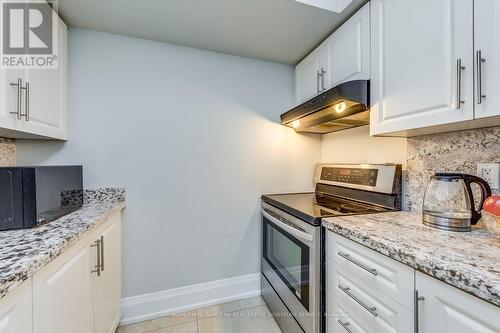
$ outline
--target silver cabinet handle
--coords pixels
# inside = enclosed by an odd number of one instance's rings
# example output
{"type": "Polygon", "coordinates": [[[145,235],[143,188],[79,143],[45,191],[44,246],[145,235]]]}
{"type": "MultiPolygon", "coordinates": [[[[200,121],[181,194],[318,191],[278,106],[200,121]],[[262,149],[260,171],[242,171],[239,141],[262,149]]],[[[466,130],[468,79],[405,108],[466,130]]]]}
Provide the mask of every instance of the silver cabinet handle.
{"type": "Polygon", "coordinates": [[[313,241],[314,237],[314,236],[286,224],[282,222],[276,218],[272,216],[263,209],[262,210],[262,215],[268,219],[276,225],[283,229],[287,232],[296,237],[304,241],[311,242],[313,241]]]}
{"type": "Polygon", "coordinates": [[[25,114],[24,114],[26,122],[30,121],[30,86],[29,82],[25,82],[25,87],[22,89],[25,89],[25,114]]]}
{"type": "Polygon", "coordinates": [[[353,258],[348,254],[340,251],[338,251],[337,254],[342,257],[351,262],[357,266],[363,269],[376,276],[378,274],[376,269],[368,267],[368,266],[361,262],[353,258]]]}
{"type": "Polygon", "coordinates": [[[350,323],[346,321],[347,322],[344,322],[339,319],[339,320],[336,321],[348,332],[351,333],[353,333],[351,329],[349,327],[350,323]]]}
{"type": "Polygon", "coordinates": [[[481,104],[482,103],[482,99],[487,97],[482,92],[482,63],[486,61],[482,56],[482,51],[477,49],[476,54],[476,78],[477,100],[477,104],[481,104]]]}
{"type": "Polygon", "coordinates": [[[13,86],[17,88],[16,91],[17,91],[16,102],[16,112],[10,112],[10,114],[13,114],[17,116],[17,119],[21,119],[22,115],[21,113],[22,97],[22,79],[20,78],[18,78],[17,83],[11,83],[11,86],[13,86]]]}
{"type": "Polygon", "coordinates": [[[320,90],[324,91],[326,90],[325,86],[324,79],[326,72],[323,68],[322,66],[321,69],[321,87],[322,89],[320,90]]]}
{"type": "Polygon", "coordinates": [[[355,301],[367,310],[374,316],[377,316],[376,307],[370,306],[366,304],[361,300],[358,298],[351,292],[349,287],[344,287],[339,284],[338,287],[340,289],[349,296],[355,301]]]}
{"type": "Polygon", "coordinates": [[[414,293],[414,333],[418,333],[419,329],[419,301],[423,301],[425,299],[423,296],[419,296],[418,294],[418,290],[415,290],[414,293]]]}
{"type": "Polygon", "coordinates": [[[323,91],[320,88],[320,78],[322,75],[320,71],[318,69],[317,74],[317,81],[316,79],[317,87],[317,94],[319,94],[323,91]]]}
{"type": "Polygon", "coordinates": [[[101,271],[104,271],[104,265],[105,259],[104,261],[105,256],[104,247],[104,237],[105,236],[101,235],[100,240],[100,245],[101,249],[100,254],[101,259],[100,260],[100,267],[101,271]]]}
{"type": "Polygon", "coordinates": [[[96,262],[97,260],[96,266],[95,264],[95,269],[90,272],[93,273],[97,273],[98,278],[99,277],[101,273],[101,239],[97,239],[91,246],[92,247],[96,247],[97,251],[96,262]]]}
{"type": "Polygon", "coordinates": [[[462,59],[458,57],[456,64],[456,109],[460,109],[462,104],[466,102],[462,100],[461,92],[462,80],[462,72],[465,68],[462,64],[462,59]]]}

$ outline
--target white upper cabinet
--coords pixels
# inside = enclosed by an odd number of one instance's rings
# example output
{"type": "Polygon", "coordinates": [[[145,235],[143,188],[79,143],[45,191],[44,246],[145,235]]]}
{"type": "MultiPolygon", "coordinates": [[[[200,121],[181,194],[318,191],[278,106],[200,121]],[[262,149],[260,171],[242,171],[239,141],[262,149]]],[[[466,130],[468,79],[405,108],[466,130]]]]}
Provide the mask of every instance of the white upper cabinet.
{"type": "Polygon", "coordinates": [[[346,81],[362,79],[366,80],[370,79],[370,3],[367,3],[329,38],[326,43],[330,45],[330,62],[331,66],[330,70],[331,82],[332,87],[346,81]]]}
{"type": "Polygon", "coordinates": [[[58,139],[66,139],[67,135],[66,116],[66,103],[67,75],[66,71],[67,65],[67,51],[65,45],[67,45],[67,28],[64,22],[54,13],[53,29],[57,29],[58,43],[56,43],[60,48],[58,57],[59,65],[58,69],[39,69],[26,71],[24,78],[25,84],[29,84],[29,91],[26,91],[29,99],[29,105],[25,105],[27,116],[17,127],[18,130],[37,135],[58,139]]]}
{"type": "Polygon", "coordinates": [[[40,138],[59,139],[63,140],[67,139],[67,100],[67,27],[54,10],[50,9],[52,13],[52,36],[58,39],[53,43],[54,53],[57,57],[58,67],[51,68],[0,69],[0,91],[2,98],[0,102],[0,135],[13,138],[28,138],[35,139],[40,138]]]}
{"type": "Polygon", "coordinates": [[[416,271],[416,287],[419,297],[423,297],[418,303],[418,324],[420,333],[431,333],[435,332],[448,333],[489,333],[500,332],[500,323],[499,308],[437,280],[422,273],[416,271]]]}
{"type": "Polygon", "coordinates": [[[474,33],[476,72],[476,99],[475,118],[481,118],[500,115],[500,1],[496,0],[476,0],[474,3],[474,33]],[[479,56],[484,60],[480,61],[479,56]]]}
{"type": "Polygon", "coordinates": [[[296,103],[300,104],[342,82],[351,80],[362,79],[370,79],[370,5],[368,3],[347,21],[318,47],[298,64],[295,69],[296,91],[296,103]]]}
{"type": "Polygon", "coordinates": [[[371,0],[371,41],[372,45],[371,56],[371,134],[376,135],[457,122],[473,119],[474,108],[473,87],[473,0],[371,0]]]}
{"type": "Polygon", "coordinates": [[[22,70],[9,69],[9,70],[0,69],[0,96],[3,96],[0,100],[0,128],[9,130],[15,128],[15,122],[18,110],[21,106],[17,103],[20,103],[18,96],[20,96],[17,87],[11,84],[18,84],[18,80],[22,79],[24,74],[22,70]]]}
{"type": "Polygon", "coordinates": [[[296,100],[297,104],[299,104],[318,94],[319,90],[318,62],[317,51],[307,57],[300,63],[296,67],[295,71],[296,81],[296,100]]]}
{"type": "Polygon", "coordinates": [[[296,97],[297,105],[321,93],[329,88],[329,75],[330,67],[329,63],[330,59],[330,49],[328,45],[324,45],[317,49],[310,54],[296,66],[295,72],[296,78],[296,97]]]}

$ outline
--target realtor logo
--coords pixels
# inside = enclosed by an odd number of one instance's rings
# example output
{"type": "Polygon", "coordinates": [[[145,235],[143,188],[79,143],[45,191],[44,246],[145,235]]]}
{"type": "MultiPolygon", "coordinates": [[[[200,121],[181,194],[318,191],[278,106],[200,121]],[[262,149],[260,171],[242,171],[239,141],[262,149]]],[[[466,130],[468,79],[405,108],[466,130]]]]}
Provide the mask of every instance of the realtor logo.
{"type": "Polygon", "coordinates": [[[0,0],[2,3],[2,22],[1,27],[2,31],[1,35],[2,41],[2,68],[55,68],[57,57],[55,53],[56,48],[53,41],[57,41],[57,27],[53,21],[56,16],[51,6],[44,1],[14,1],[0,0]]]}

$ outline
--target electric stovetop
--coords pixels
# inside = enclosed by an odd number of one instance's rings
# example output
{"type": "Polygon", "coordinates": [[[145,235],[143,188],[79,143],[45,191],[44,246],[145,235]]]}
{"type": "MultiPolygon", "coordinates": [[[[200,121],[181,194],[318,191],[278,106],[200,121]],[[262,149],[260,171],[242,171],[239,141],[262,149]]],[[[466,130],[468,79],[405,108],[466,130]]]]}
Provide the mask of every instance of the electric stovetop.
{"type": "Polygon", "coordinates": [[[263,195],[262,200],[294,216],[314,225],[321,225],[321,218],[344,215],[352,215],[376,213],[388,211],[389,209],[349,199],[316,192],[309,193],[276,194],[272,195],[263,195]]]}

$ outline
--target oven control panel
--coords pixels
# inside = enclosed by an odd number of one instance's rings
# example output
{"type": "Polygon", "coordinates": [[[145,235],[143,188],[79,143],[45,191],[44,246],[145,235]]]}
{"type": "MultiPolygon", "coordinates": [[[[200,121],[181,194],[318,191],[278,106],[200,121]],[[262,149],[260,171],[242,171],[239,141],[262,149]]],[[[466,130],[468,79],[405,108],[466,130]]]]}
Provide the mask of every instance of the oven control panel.
{"type": "Polygon", "coordinates": [[[345,183],[368,186],[376,186],[378,173],[379,169],[353,168],[327,167],[323,167],[321,171],[321,180],[334,182],[345,183]]]}

